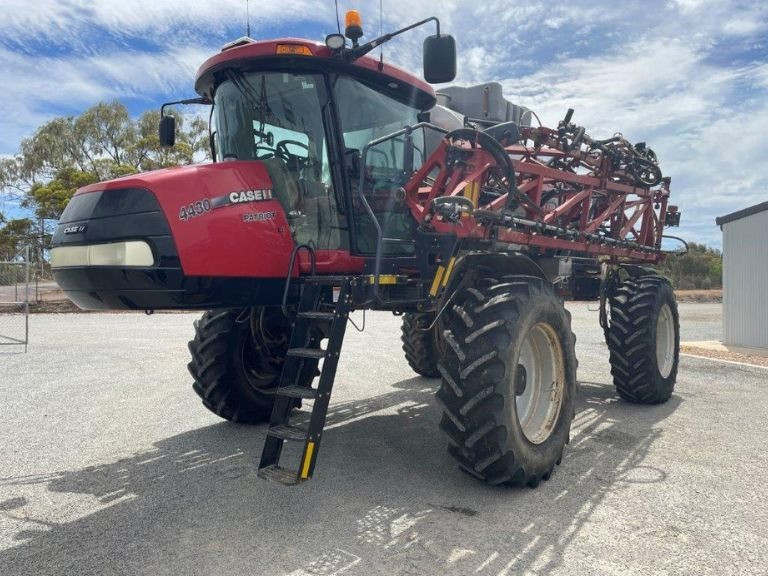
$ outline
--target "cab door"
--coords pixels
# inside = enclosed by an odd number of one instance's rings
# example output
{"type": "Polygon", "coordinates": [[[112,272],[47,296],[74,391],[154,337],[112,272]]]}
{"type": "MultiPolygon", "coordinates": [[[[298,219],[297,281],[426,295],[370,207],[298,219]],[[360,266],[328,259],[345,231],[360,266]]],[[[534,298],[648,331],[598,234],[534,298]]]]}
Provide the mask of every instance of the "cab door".
{"type": "Polygon", "coordinates": [[[424,144],[423,131],[413,131],[412,146],[407,146],[404,136],[385,138],[405,127],[418,123],[418,109],[392,98],[370,86],[350,77],[340,76],[333,81],[334,93],[345,151],[345,162],[350,200],[353,233],[350,244],[354,253],[367,256],[375,255],[378,236],[377,224],[381,230],[383,255],[390,257],[405,257],[414,255],[416,224],[405,201],[403,186],[424,161],[424,144]],[[383,139],[380,143],[369,146],[372,141],[383,139]]]}

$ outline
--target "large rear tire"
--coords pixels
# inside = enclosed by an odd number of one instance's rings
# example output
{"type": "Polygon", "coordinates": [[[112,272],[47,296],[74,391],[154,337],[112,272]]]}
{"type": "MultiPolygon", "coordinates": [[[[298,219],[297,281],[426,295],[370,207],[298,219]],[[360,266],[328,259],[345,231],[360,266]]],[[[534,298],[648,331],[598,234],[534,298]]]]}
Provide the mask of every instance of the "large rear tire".
{"type": "Polygon", "coordinates": [[[673,289],[668,280],[658,275],[644,275],[626,278],[610,296],[610,321],[607,333],[607,342],[610,352],[611,371],[617,392],[626,401],[643,404],[657,404],[665,402],[671,397],[675,384],[679,359],[679,317],[673,289]]]}
{"type": "Polygon", "coordinates": [[[440,356],[438,341],[437,326],[426,330],[434,321],[434,314],[426,313],[405,313],[403,317],[401,328],[401,338],[406,359],[411,368],[419,375],[430,378],[438,378],[440,374],[437,367],[440,356]]]}
{"type": "Polygon", "coordinates": [[[444,315],[444,357],[438,366],[443,378],[437,397],[444,409],[440,426],[450,441],[449,452],[465,471],[491,484],[507,484],[534,487],[550,477],[567,443],[575,406],[576,362],[570,317],[549,283],[537,277],[517,275],[505,277],[499,281],[485,280],[476,287],[460,288],[454,296],[453,304],[444,315]]]}
{"type": "MultiPolygon", "coordinates": [[[[283,316],[279,308],[263,307],[245,311],[241,309],[214,310],[206,312],[195,324],[195,336],[188,345],[192,358],[187,367],[194,380],[193,388],[208,409],[222,418],[235,422],[253,424],[269,421],[275,397],[272,392],[278,384],[288,345],[291,328],[290,321],[283,316]]],[[[311,382],[318,362],[307,360],[301,378],[301,382],[311,382]]]]}

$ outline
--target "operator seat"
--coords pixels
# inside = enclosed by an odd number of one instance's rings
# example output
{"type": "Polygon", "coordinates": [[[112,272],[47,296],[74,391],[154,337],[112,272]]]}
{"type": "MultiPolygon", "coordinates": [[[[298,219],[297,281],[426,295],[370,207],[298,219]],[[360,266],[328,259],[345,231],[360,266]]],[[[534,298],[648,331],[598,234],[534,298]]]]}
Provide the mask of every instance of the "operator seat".
{"type": "Polygon", "coordinates": [[[306,221],[304,235],[320,249],[339,249],[341,245],[338,217],[338,211],[333,193],[321,182],[315,179],[302,179],[303,205],[306,221]]]}
{"type": "Polygon", "coordinates": [[[301,207],[301,190],[297,176],[289,170],[284,161],[278,158],[270,158],[261,160],[267,170],[273,185],[274,192],[287,215],[300,209],[301,207]]]}

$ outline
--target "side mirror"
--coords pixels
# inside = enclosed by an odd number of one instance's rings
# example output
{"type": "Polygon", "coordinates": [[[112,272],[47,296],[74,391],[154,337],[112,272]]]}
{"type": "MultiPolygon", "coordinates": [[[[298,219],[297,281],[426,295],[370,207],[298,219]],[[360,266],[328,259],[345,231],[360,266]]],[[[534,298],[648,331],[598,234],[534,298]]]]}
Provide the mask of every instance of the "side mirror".
{"type": "Polygon", "coordinates": [[[162,116],[159,125],[159,140],[162,147],[173,147],[175,143],[176,119],[172,116],[162,116]]]}
{"type": "Polygon", "coordinates": [[[432,83],[442,83],[454,80],[456,73],[456,46],[455,39],[449,35],[434,35],[426,38],[423,45],[423,57],[424,77],[427,82],[432,83]]]}

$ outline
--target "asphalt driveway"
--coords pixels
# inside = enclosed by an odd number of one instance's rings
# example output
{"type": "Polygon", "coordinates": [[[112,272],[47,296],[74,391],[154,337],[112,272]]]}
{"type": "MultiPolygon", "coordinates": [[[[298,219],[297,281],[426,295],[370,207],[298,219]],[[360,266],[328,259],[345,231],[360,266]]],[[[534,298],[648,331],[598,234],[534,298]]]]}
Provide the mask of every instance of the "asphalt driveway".
{"type": "MultiPolygon", "coordinates": [[[[437,428],[440,412],[433,398],[437,382],[412,375],[399,350],[399,320],[385,314],[368,314],[366,332],[348,332],[315,479],[294,489],[264,482],[255,476],[265,427],[244,427],[222,422],[205,410],[192,392],[185,367],[193,314],[85,314],[31,316],[29,353],[0,348],[0,575],[72,575],[390,575],[619,574],[764,575],[768,573],[768,489],[765,484],[768,400],[768,370],[683,356],[676,391],[669,403],[649,408],[621,402],[612,390],[605,346],[594,313],[587,304],[571,305],[578,342],[580,393],[572,440],[555,475],[536,490],[487,487],[459,471],[445,451],[445,441],[437,428]]],[[[707,340],[719,336],[719,305],[681,304],[683,339],[707,340]]]]}

